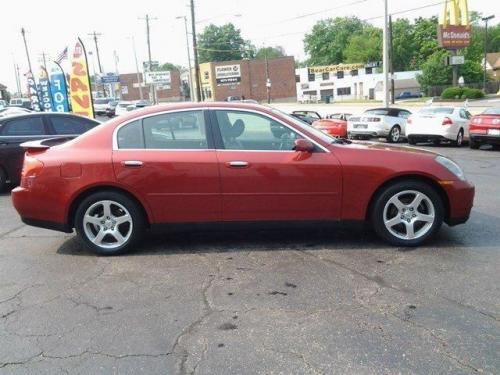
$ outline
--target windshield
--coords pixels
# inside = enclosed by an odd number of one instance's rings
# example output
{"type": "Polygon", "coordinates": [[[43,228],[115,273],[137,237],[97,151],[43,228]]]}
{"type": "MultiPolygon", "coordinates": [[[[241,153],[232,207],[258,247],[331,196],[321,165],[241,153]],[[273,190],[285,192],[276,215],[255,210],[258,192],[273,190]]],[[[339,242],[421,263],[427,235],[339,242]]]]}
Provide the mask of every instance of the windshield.
{"type": "Polygon", "coordinates": [[[284,117],[295,125],[297,125],[300,129],[313,134],[318,138],[327,143],[337,143],[336,139],[319,130],[312,127],[306,123],[286,113],[276,109],[272,109],[272,111],[284,117]]]}
{"type": "Polygon", "coordinates": [[[500,107],[498,108],[492,108],[486,109],[483,113],[483,114],[496,115],[500,115],[500,107]]]}
{"type": "Polygon", "coordinates": [[[450,107],[425,107],[427,108],[422,108],[419,112],[419,114],[452,114],[454,110],[454,108],[450,107]]]}
{"type": "Polygon", "coordinates": [[[384,116],[388,115],[389,111],[386,109],[371,109],[373,110],[368,110],[363,113],[367,114],[378,115],[384,116]]]}
{"type": "Polygon", "coordinates": [[[129,102],[125,103],[119,103],[118,106],[122,108],[125,108],[132,104],[133,103],[128,103],[129,102]]]}

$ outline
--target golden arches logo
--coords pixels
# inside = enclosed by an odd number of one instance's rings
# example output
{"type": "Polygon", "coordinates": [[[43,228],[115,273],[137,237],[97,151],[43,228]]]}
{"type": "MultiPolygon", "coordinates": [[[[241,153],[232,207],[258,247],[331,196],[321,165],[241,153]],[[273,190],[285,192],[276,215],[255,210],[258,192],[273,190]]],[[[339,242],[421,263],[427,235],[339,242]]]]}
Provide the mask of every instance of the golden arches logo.
{"type": "Polygon", "coordinates": [[[468,8],[468,4],[467,0],[446,0],[445,3],[443,12],[439,23],[445,27],[450,26],[467,26],[468,28],[470,22],[468,8]]]}

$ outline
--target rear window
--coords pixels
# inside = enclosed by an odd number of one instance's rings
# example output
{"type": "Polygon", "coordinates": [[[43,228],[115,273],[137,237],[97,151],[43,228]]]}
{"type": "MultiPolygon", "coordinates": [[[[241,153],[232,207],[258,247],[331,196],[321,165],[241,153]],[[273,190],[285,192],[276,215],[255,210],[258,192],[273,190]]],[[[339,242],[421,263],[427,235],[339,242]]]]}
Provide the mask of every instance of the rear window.
{"type": "Polygon", "coordinates": [[[389,110],[387,109],[371,109],[373,110],[368,110],[364,112],[365,114],[376,115],[385,116],[389,115],[389,110]]]}
{"type": "Polygon", "coordinates": [[[94,104],[107,104],[112,100],[108,99],[96,98],[98,99],[94,99],[94,104]]]}
{"type": "Polygon", "coordinates": [[[488,108],[490,109],[486,109],[483,113],[483,114],[494,115],[500,115],[500,108],[488,108]]]}
{"type": "Polygon", "coordinates": [[[422,108],[419,112],[419,114],[452,114],[454,110],[454,108],[448,107],[429,107],[425,108],[422,108]]]}

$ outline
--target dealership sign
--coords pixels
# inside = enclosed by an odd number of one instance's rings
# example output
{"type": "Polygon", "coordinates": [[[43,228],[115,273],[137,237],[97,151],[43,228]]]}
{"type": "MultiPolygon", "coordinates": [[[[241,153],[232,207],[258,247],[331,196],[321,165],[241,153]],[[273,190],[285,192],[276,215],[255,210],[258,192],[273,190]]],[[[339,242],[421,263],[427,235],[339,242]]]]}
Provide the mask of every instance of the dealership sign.
{"type": "Polygon", "coordinates": [[[72,112],[79,115],[94,118],[94,113],[92,96],[92,92],[88,68],[87,57],[83,43],[79,38],[75,46],[72,62],[70,78],[70,95],[72,108],[72,112]]]}
{"type": "Polygon", "coordinates": [[[241,71],[239,63],[234,65],[224,65],[215,67],[215,73],[216,83],[218,86],[227,85],[239,84],[241,81],[241,71]]]}
{"type": "Polygon", "coordinates": [[[312,74],[318,74],[331,72],[346,71],[351,71],[361,69],[365,67],[365,65],[363,64],[340,64],[336,65],[321,66],[313,67],[309,67],[309,73],[312,74]]]}
{"type": "Polygon", "coordinates": [[[145,75],[145,81],[147,84],[160,85],[165,85],[170,86],[171,82],[171,72],[169,71],[154,71],[152,72],[146,72],[145,75]]]}
{"type": "Polygon", "coordinates": [[[471,37],[471,29],[469,20],[469,16],[467,0],[446,0],[444,6],[444,10],[440,19],[437,32],[439,45],[440,47],[450,49],[459,49],[469,46],[471,37]]]}

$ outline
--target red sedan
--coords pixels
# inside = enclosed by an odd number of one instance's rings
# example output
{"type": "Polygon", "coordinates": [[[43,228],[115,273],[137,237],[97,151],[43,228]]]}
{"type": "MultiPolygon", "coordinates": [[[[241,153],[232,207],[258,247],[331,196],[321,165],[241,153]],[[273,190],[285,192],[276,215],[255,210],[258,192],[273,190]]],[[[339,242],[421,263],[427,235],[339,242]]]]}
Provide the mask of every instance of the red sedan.
{"type": "Polygon", "coordinates": [[[469,129],[470,143],[470,148],[477,149],[483,144],[487,144],[500,145],[500,108],[489,108],[482,113],[473,117],[470,122],[469,129]]]}
{"type": "Polygon", "coordinates": [[[343,113],[335,113],[337,114],[329,115],[327,118],[318,120],[312,123],[313,127],[326,133],[331,136],[341,138],[347,138],[347,121],[351,114],[343,113]]]}
{"type": "Polygon", "coordinates": [[[66,143],[51,147],[42,141],[25,144],[26,153],[20,186],[13,190],[12,200],[23,221],[28,224],[68,232],[75,228],[78,235],[89,248],[100,254],[117,254],[133,248],[146,230],[160,224],[298,221],[318,220],[331,221],[348,220],[369,221],[378,235],[395,246],[418,246],[437,232],[443,222],[453,225],[464,223],[468,218],[473,204],[474,188],[465,178],[459,166],[446,157],[415,149],[373,144],[359,144],[333,138],[282,112],[258,105],[237,103],[186,103],[142,109],[114,119],[66,143]]]}

